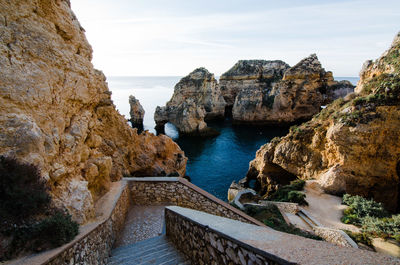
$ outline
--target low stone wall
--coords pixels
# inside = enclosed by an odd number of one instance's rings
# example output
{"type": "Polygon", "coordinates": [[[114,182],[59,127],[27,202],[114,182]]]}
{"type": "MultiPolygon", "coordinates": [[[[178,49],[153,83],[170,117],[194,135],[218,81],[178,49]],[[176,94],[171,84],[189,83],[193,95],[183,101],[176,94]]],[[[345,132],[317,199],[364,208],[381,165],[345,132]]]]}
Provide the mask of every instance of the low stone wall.
{"type": "Polygon", "coordinates": [[[197,210],[219,216],[225,217],[244,222],[261,226],[265,225],[241,211],[226,203],[182,178],[153,178],[125,178],[129,183],[133,203],[140,205],[158,205],[162,204],[167,205],[174,205],[197,210]]]}
{"type": "Polygon", "coordinates": [[[188,258],[192,261],[192,264],[211,264],[215,265],[222,264],[268,264],[272,265],[279,264],[296,264],[287,261],[241,242],[226,235],[194,221],[166,208],[165,214],[166,228],[166,232],[168,237],[179,250],[188,258]]]}
{"type": "Polygon", "coordinates": [[[284,202],[280,202],[270,201],[261,200],[260,199],[259,204],[266,205],[275,204],[281,212],[286,212],[290,213],[295,214],[299,211],[298,204],[294,203],[284,202]]]}
{"type": "Polygon", "coordinates": [[[299,212],[304,214],[307,218],[311,220],[311,222],[308,222],[311,227],[316,235],[321,237],[326,241],[334,244],[339,246],[348,247],[358,248],[357,244],[344,232],[341,230],[324,227],[316,220],[305,210],[299,208],[298,204],[294,203],[283,202],[279,202],[260,200],[258,204],[252,204],[250,205],[259,206],[276,205],[281,213],[286,223],[291,224],[290,220],[287,218],[286,213],[296,214],[299,212]]]}
{"type": "Polygon", "coordinates": [[[314,226],[313,229],[316,235],[317,235],[324,239],[325,241],[330,242],[336,245],[345,247],[349,247],[358,248],[357,244],[344,232],[342,230],[326,228],[327,227],[314,226]]]}
{"type": "Polygon", "coordinates": [[[71,264],[89,264],[93,265],[106,264],[117,237],[124,224],[126,214],[130,205],[130,199],[128,185],[124,180],[116,189],[109,192],[111,194],[106,194],[104,199],[101,203],[105,210],[96,213],[101,216],[99,221],[80,227],[80,232],[73,241],[56,249],[50,250],[39,254],[14,261],[8,264],[18,265],[20,264],[41,265],[48,264],[48,265],[71,264]]]}

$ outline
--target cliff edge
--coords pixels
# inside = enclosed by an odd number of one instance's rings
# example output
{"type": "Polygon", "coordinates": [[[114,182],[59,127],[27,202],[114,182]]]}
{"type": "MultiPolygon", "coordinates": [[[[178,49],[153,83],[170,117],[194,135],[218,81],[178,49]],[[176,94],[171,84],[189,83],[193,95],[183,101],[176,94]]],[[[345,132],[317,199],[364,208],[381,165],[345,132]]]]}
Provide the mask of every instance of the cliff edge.
{"type": "Polygon", "coordinates": [[[207,127],[206,120],[219,119],[224,117],[225,106],[225,102],[220,92],[218,83],[213,74],[206,69],[201,67],[196,69],[177,83],[174,89],[174,93],[170,100],[162,107],[157,106],[154,116],[157,131],[163,132],[164,125],[169,122],[175,125],[181,134],[194,135],[207,135],[215,133],[207,127]]]}
{"type": "Polygon", "coordinates": [[[0,1],[0,66],[0,154],[13,157],[39,166],[43,177],[47,180],[51,189],[52,200],[55,205],[67,208],[77,222],[84,223],[94,216],[93,207],[94,201],[108,190],[111,181],[119,180],[123,174],[141,175],[165,175],[176,172],[183,176],[185,172],[186,159],[179,146],[166,136],[157,137],[149,133],[138,134],[116,110],[111,99],[111,93],[108,89],[105,76],[91,65],[92,49],[86,39],[83,29],[72,11],[69,0],[48,1],[44,0],[30,1],[14,0],[12,1],[0,1]]]}
{"type": "Polygon", "coordinates": [[[400,201],[400,129],[400,35],[397,35],[390,49],[375,61],[368,61],[364,64],[355,93],[347,95],[344,99],[338,99],[328,106],[309,121],[299,126],[292,127],[289,134],[281,138],[276,138],[259,149],[254,160],[250,162],[249,170],[245,180],[248,184],[251,179],[256,179],[256,188],[263,195],[275,190],[277,186],[284,184],[297,177],[304,179],[317,179],[324,191],[333,194],[340,194],[347,193],[372,198],[383,203],[388,210],[399,211],[400,201]]]}

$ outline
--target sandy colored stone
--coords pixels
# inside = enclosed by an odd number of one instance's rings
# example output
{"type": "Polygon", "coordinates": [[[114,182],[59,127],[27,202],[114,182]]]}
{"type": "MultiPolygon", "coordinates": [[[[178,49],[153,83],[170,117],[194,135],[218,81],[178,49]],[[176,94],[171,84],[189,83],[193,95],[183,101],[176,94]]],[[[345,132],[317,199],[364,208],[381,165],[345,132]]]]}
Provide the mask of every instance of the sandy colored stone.
{"type": "Polygon", "coordinates": [[[321,106],[326,104],[353,91],[353,86],[348,82],[340,82],[334,81],[332,72],[326,72],[319,61],[316,55],[312,54],[294,66],[290,67],[282,61],[254,61],[260,64],[257,68],[250,70],[253,61],[239,61],[239,63],[251,65],[246,67],[243,66],[227,77],[221,76],[221,90],[226,92],[230,100],[231,95],[236,93],[232,111],[233,121],[237,123],[272,124],[283,124],[310,119],[313,115],[319,112],[321,106]],[[245,75],[241,72],[253,72],[253,75],[245,75]]]}
{"type": "Polygon", "coordinates": [[[129,96],[130,112],[130,120],[133,126],[134,127],[138,126],[139,127],[143,127],[143,121],[145,113],[145,111],[138,99],[137,100],[133,95],[129,96]]]}
{"type": "Polygon", "coordinates": [[[0,136],[0,154],[15,157],[40,167],[43,177],[49,181],[54,204],[68,208],[74,219],[83,222],[92,217],[94,200],[106,192],[111,181],[120,179],[123,174],[144,175],[164,175],[176,172],[183,175],[185,171],[186,158],[178,146],[171,139],[164,136],[158,137],[148,133],[138,134],[116,110],[103,73],[93,68],[92,61],[92,49],[86,39],[84,31],[72,11],[68,0],[49,1],[45,0],[24,1],[20,0],[10,1],[0,0],[0,7],[0,136]],[[91,164],[98,166],[97,173],[91,164]],[[79,192],[83,197],[73,197],[79,192]]]}
{"type": "Polygon", "coordinates": [[[273,139],[269,144],[263,146],[257,151],[255,160],[251,161],[246,180],[257,179],[256,185],[259,191],[264,194],[269,192],[297,177],[304,179],[316,179],[325,191],[334,194],[350,193],[372,198],[382,203],[390,210],[398,210],[400,203],[399,188],[400,162],[400,132],[399,85],[400,59],[398,51],[400,44],[400,39],[397,35],[390,49],[374,63],[369,64],[361,73],[361,78],[356,90],[360,94],[352,94],[334,102],[308,122],[291,129],[285,137],[273,139]]]}
{"type": "Polygon", "coordinates": [[[226,104],[221,94],[217,81],[214,76],[214,75],[204,68],[198,68],[182,79],[177,83],[174,89],[174,94],[164,107],[157,107],[154,117],[156,123],[157,129],[162,131],[165,123],[170,122],[176,126],[180,133],[185,134],[201,134],[206,132],[207,125],[205,121],[213,119],[223,118],[226,104]]]}

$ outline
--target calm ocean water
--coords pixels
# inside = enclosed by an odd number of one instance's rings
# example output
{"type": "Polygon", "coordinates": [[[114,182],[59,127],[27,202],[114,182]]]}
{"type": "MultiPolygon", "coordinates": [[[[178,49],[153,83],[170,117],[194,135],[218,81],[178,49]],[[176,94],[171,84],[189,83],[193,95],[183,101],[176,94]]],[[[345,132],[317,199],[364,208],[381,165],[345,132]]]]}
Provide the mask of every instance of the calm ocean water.
{"type": "MultiPolygon", "coordinates": [[[[218,137],[210,139],[188,138],[180,138],[173,126],[166,127],[166,133],[176,141],[189,159],[187,166],[187,174],[190,176],[193,183],[223,200],[226,200],[229,186],[233,180],[238,180],[244,177],[247,171],[249,162],[253,159],[257,150],[264,144],[268,142],[275,136],[283,136],[288,132],[288,128],[243,126],[232,126],[230,120],[217,123],[208,123],[208,125],[216,129],[221,133],[218,137]]],[[[128,120],[129,116],[129,95],[133,95],[140,101],[146,112],[144,119],[144,128],[149,131],[155,133],[154,127],[155,125],[153,117],[156,106],[163,106],[171,98],[175,84],[179,81],[181,77],[173,76],[169,77],[108,77],[107,79],[114,103],[121,114],[125,115],[128,120]]],[[[359,78],[355,77],[336,77],[337,80],[347,79],[355,85],[359,78]]]]}

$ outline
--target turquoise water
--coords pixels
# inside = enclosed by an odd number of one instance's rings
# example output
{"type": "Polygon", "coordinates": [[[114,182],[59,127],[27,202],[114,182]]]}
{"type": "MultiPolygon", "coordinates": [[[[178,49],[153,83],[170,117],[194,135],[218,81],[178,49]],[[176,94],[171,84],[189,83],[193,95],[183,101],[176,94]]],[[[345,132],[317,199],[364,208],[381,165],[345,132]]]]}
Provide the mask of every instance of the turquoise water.
{"type": "MultiPolygon", "coordinates": [[[[207,123],[211,127],[216,129],[221,132],[218,137],[205,139],[199,138],[179,138],[179,135],[172,125],[166,127],[166,133],[178,143],[188,158],[187,169],[187,173],[191,178],[191,182],[223,200],[227,200],[227,191],[232,181],[241,179],[246,175],[249,163],[255,156],[256,151],[264,144],[267,143],[276,136],[283,136],[288,132],[288,128],[270,127],[238,126],[233,126],[229,120],[221,122],[207,123]]],[[[144,119],[144,128],[155,133],[154,127],[155,125],[153,117],[155,109],[157,105],[163,106],[171,97],[173,93],[173,87],[179,81],[180,77],[108,77],[108,81],[114,103],[121,114],[129,118],[129,95],[133,95],[138,98],[146,111],[144,119]]],[[[337,80],[347,79],[355,84],[359,79],[352,77],[342,78],[338,77],[337,80]]]]}
{"type": "Polygon", "coordinates": [[[176,140],[189,159],[187,165],[187,173],[190,177],[193,183],[223,200],[227,200],[227,192],[229,187],[233,180],[238,181],[246,175],[250,161],[254,159],[256,151],[264,144],[268,142],[273,138],[277,136],[283,136],[288,132],[288,128],[271,127],[233,126],[228,119],[223,122],[218,122],[208,123],[209,126],[216,129],[221,133],[218,137],[205,139],[188,137],[180,138],[176,140]]]}

